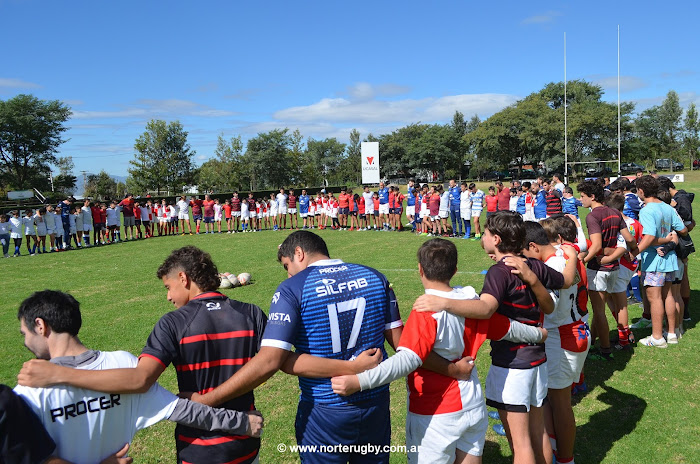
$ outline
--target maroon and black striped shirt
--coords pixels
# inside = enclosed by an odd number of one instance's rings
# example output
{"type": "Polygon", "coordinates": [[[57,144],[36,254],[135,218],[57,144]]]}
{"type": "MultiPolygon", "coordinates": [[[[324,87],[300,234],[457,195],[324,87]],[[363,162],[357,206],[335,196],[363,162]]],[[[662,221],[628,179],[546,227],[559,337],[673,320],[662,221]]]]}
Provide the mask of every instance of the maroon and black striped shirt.
{"type": "MultiPolygon", "coordinates": [[[[627,227],[620,212],[615,209],[605,206],[600,206],[593,209],[586,217],[586,221],[589,237],[593,234],[601,234],[602,238],[602,249],[609,248],[616,248],[619,231],[627,227]]],[[[592,259],[587,263],[587,268],[596,271],[613,271],[619,269],[619,260],[605,265],[600,265],[596,259],[592,259]]]]}
{"type": "MultiPolygon", "coordinates": [[[[499,303],[497,312],[507,317],[527,325],[541,327],[544,315],[539,306],[533,292],[518,276],[511,273],[512,268],[499,261],[488,270],[481,293],[492,295],[499,303]]],[[[516,369],[530,369],[546,362],[544,343],[538,344],[515,343],[507,341],[499,341],[491,340],[491,347],[492,364],[500,367],[516,369]]],[[[563,275],[536,259],[528,258],[528,265],[537,276],[541,283],[548,289],[560,289],[564,283],[563,275]]]]}
{"type": "MultiPolygon", "coordinates": [[[[258,352],[267,317],[257,306],[233,300],[218,292],[208,292],[199,295],[177,310],[164,315],[155,326],[141,355],[157,360],[165,367],[172,363],[176,369],[179,390],[183,392],[196,392],[203,394],[217,387],[233,375],[258,352]]],[[[205,431],[179,425],[175,429],[178,462],[199,463],[225,463],[234,462],[242,464],[252,462],[259,452],[260,439],[205,431]]],[[[223,408],[240,411],[254,410],[254,396],[252,391],[218,406],[223,408]]]]}

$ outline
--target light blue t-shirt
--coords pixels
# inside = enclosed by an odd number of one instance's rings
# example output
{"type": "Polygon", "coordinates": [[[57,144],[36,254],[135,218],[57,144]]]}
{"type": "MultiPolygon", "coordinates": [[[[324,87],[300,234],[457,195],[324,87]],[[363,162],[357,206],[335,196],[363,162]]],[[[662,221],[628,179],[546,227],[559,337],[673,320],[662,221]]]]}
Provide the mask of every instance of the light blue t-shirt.
{"type": "MultiPolygon", "coordinates": [[[[673,230],[680,231],[685,227],[681,219],[673,207],[662,202],[647,203],[640,211],[639,220],[643,228],[643,235],[652,235],[658,238],[664,238],[673,230]]],[[[644,272],[672,272],[678,270],[677,259],[675,251],[671,251],[662,257],[657,254],[656,247],[651,246],[641,253],[641,270],[644,272]]]]}

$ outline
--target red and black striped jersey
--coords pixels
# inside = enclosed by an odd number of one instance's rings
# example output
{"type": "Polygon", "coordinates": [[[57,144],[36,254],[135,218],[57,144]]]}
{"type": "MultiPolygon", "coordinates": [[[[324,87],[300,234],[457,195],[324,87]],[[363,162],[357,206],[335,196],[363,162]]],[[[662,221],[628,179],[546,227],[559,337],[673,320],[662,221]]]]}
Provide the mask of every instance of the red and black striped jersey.
{"type": "MultiPolygon", "coordinates": [[[[177,310],[164,315],[158,322],[149,337],[141,356],[155,359],[166,367],[172,363],[176,369],[179,390],[183,392],[196,392],[203,394],[220,385],[233,375],[258,352],[267,318],[258,306],[233,300],[218,292],[208,292],[199,295],[177,310]]],[[[260,444],[259,439],[204,431],[178,425],[175,432],[177,444],[178,462],[201,463],[225,463],[240,458],[246,458],[235,462],[250,463],[257,455],[260,444]]],[[[245,411],[254,410],[254,396],[252,391],[217,406],[227,409],[245,411]]]]}

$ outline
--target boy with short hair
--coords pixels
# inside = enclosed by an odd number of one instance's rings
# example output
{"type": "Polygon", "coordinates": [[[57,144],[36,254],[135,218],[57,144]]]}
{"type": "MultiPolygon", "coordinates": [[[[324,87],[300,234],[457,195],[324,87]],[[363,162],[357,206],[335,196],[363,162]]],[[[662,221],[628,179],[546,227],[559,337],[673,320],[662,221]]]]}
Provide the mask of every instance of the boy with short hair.
{"type": "Polygon", "coordinates": [[[483,209],[484,197],[484,192],[476,187],[475,183],[472,183],[468,186],[471,193],[470,197],[472,203],[471,212],[472,220],[474,224],[475,235],[473,240],[478,240],[481,238],[480,219],[481,214],[483,209]]]}
{"type": "MultiPolygon", "coordinates": [[[[481,247],[497,262],[487,272],[479,300],[453,300],[426,294],[419,297],[412,308],[418,311],[447,311],[459,316],[480,319],[490,318],[495,312],[530,326],[540,327],[542,315],[552,313],[554,305],[547,289],[560,289],[564,283],[563,275],[535,259],[527,259],[525,266],[521,257],[524,246],[525,229],[522,218],[517,212],[500,211],[487,219],[481,247]]],[[[491,341],[492,363],[486,381],[486,404],[497,408],[517,463],[545,462],[545,456],[551,456],[551,446],[549,440],[545,438],[542,408],[546,394],[546,357],[544,344],[522,344],[505,341],[491,341]]]]}
{"type": "Polygon", "coordinates": [[[35,220],[32,209],[30,208],[25,210],[25,216],[21,220],[26,240],[27,251],[30,256],[34,256],[37,246],[37,242],[35,226],[35,220]],[[33,241],[33,247],[31,246],[33,241]]]}
{"type": "Polygon", "coordinates": [[[562,203],[562,212],[565,214],[571,214],[579,218],[578,208],[583,206],[580,200],[576,199],[573,195],[573,188],[566,186],[564,190],[563,196],[561,201],[562,203]]]}
{"type": "MultiPolygon", "coordinates": [[[[332,378],[333,391],[344,396],[357,392],[375,388],[407,375],[409,395],[406,425],[406,442],[409,463],[457,462],[464,463],[480,463],[488,424],[485,405],[476,367],[472,369],[470,377],[464,380],[456,380],[426,369],[421,366],[431,352],[453,362],[465,357],[475,358],[479,348],[486,338],[537,343],[541,342],[545,331],[516,322],[497,314],[489,320],[466,319],[444,311],[435,313],[412,311],[402,334],[396,354],[375,368],[356,375],[349,375],[332,378]]],[[[418,251],[418,268],[425,293],[458,300],[479,299],[472,287],[450,287],[450,281],[457,270],[457,250],[453,242],[437,238],[425,242],[418,251]]]]}
{"type": "Polygon", "coordinates": [[[8,222],[10,223],[9,226],[10,237],[14,243],[15,249],[13,257],[19,257],[21,254],[22,230],[22,221],[19,217],[19,213],[18,210],[14,210],[8,222]]]}
{"type": "Polygon", "coordinates": [[[495,187],[493,186],[489,186],[488,191],[488,195],[484,199],[487,209],[487,218],[498,210],[498,198],[496,194],[495,187]]]}
{"type": "Polygon", "coordinates": [[[463,237],[465,239],[469,239],[471,234],[471,218],[472,204],[471,193],[466,182],[462,182],[460,186],[461,191],[460,196],[460,217],[463,222],[464,228],[465,233],[463,237]]]}

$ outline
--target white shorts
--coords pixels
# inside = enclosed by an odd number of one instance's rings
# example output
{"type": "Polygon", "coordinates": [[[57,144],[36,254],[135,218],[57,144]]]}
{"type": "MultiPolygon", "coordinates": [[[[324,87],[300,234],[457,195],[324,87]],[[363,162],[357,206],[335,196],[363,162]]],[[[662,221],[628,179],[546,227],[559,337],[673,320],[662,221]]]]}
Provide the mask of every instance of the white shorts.
{"type": "MultiPolygon", "coordinates": [[[[547,387],[553,389],[558,389],[569,388],[573,383],[578,382],[589,350],[587,349],[582,352],[575,352],[567,350],[561,347],[561,341],[558,329],[550,329],[548,332],[548,337],[545,342],[545,347],[547,358],[547,376],[548,378],[547,387]]],[[[588,347],[590,350],[590,343],[591,339],[589,334],[588,341],[588,347]]]]}
{"type": "Polygon", "coordinates": [[[626,292],[628,285],[635,274],[635,272],[624,266],[620,265],[619,267],[617,280],[616,281],[611,292],[612,293],[619,293],[626,292]]]}
{"type": "MultiPolygon", "coordinates": [[[[77,231],[75,226],[71,226],[69,229],[69,234],[74,235],[72,234],[77,234],[77,231]]],[[[30,235],[30,234],[26,234],[26,235],[30,235]]],[[[35,235],[33,234],[31,234],[31,235],[35,235]]]]}
{"type": "Polygon", "coordinates": [[[287,214],[287,207],[285,206],[280,206],[278,209],[278,213],[279,215],[283,215],[287,214]]]}
{"type": "Polygon", "coordinates": [[[55,234],[55,229],[47,228],[47,232],[46,233],[47,235],[51,235],[55,234]]]}
{"type": "Polygon", "coordinates": [[[159,223],[164,224],[162,223],[167,223],[169,222],[169,218],[165,217],[159,217],[158,220],[159,218],[159,223]]]}
{"type": "Polygon", "coordinates": [[[300,217],[302,218],[306,218],[309,214],[310,213],[300,213],[300,217]]]}
{"type": "Polygon", "coordinates": [[[269,212],[270,217],[276,217],[278,215],[277,210],[278,209],[271,209],[269,212]]]}
{"type": "Polygon", "coordinates": [[[530,369],[512,369],[491,365],[486,380],[486,404],[495,408],[513,412],[529,412],[531,406],[541,407],[547,395],[547,362],[530,369]]]}
{"type": "Polygon", "coordinates": [[[83,227],[83,231],[85,232],[92,231],[93,229],[93,225],[91,224],[85,224],[84,222],[83,227]]]}
{"type": "Polygon", "coordinates": [[[296,214],[297,212],[297,208],[289,208],[288,211],[289,214],[296,214]]]}
{"type": "Polygon", "coordinates": [[[449,216],[449,211],[447,210],[440,210],[439,213],[440,218],[448,218],[449,216]]]}
{"type": "Polygon", "coordinates": [[[189,213],[185,213],[179,212],[178,215],[178,219],[181,220],[189,220],[189,213]]]}
{"type": "Polygon", "coordinates": [[[406,209],[406,215],[409,216],[415,216],[415,206],[407,206],[406,209]]]}
{"type": "Polygon", "coordinates": [[[426,208],[422,208],[420,211],[420,216],[421,218],[425,218],[429,217],[429,210],[426,208]]]}
{"type": "Polygon", "coordinates": [[[616,282],[618,278],[618,270],[610,271],[598,271],[587,269],[588,286],[588,290],[593,291],[605,292],[612,293],[615,287],[616,282]]]}
{"type": "Polygon", "coordinates": [[[673,272],[673,280],[674,284],[676,282],[680,283],[684,276],[685,270],[685,263],[683,263],[682,259],[678,258],[677,259],[677,264],[679,269],[677,271],[673,272]]]}
{"type": "Polygon", "coordinates": [[[430,216],[431,221],[434,221],[439,222],[440,220],[440,215],[438,214],[439,215],[430,216]]]}
{"type": "Polygon", "coordinates": [[[241,216],[241,212],[239,211],[232,211],[232,217],[239,217],[241,216]]]}
{"type": "Polygon", "coordinates": [[[269,213],[268,211],[264,211],[262,214],[262,217],[265,218],[269,217],[269,213]]]}
{"type": "Polygon", "coordinates": [[[480,217],[482,213],[483,210],[481,209],[472,209],[471,213],[471,217],[480,217]]]}
{"type": "Polygon", "coordinates": [[[466,220],[469,221],[471,217],[471,210],[469,209],[467,210],[460,210],[460,217],[462,220],[466,220]]]}
{"type": "Polygon", "coordinates": [[[372,204],[370,205],[365,205],[365,214],[369,215],[373,215],[374,213],[374,205],[372,204]]]}
{"type": "Polygon", "coordinates": [[[479,407],[469,410],[445,414],[427,415],[420,415],[408,412],[406,419],[406,445],[409,450],[414,446],[417,452],[408,452],[408,463],[415,464],[430,464],[435,463],[446,464],[455,462],[457,449],[474,456],[482,456],[488,424],[486,408],[482,401],[479,407]]]}
{"type": "Polygon", "coordinates": [[[389,214],[389,204],[387,203],[383,204],[379,204],[379,214],[389,214]]]}
{"type": "Polygon", "coordinates": [[[257,212],[255,211],[250,211],[249,213],[249,217],[252,218],[256,218],[257,216],[257,212]]]}

